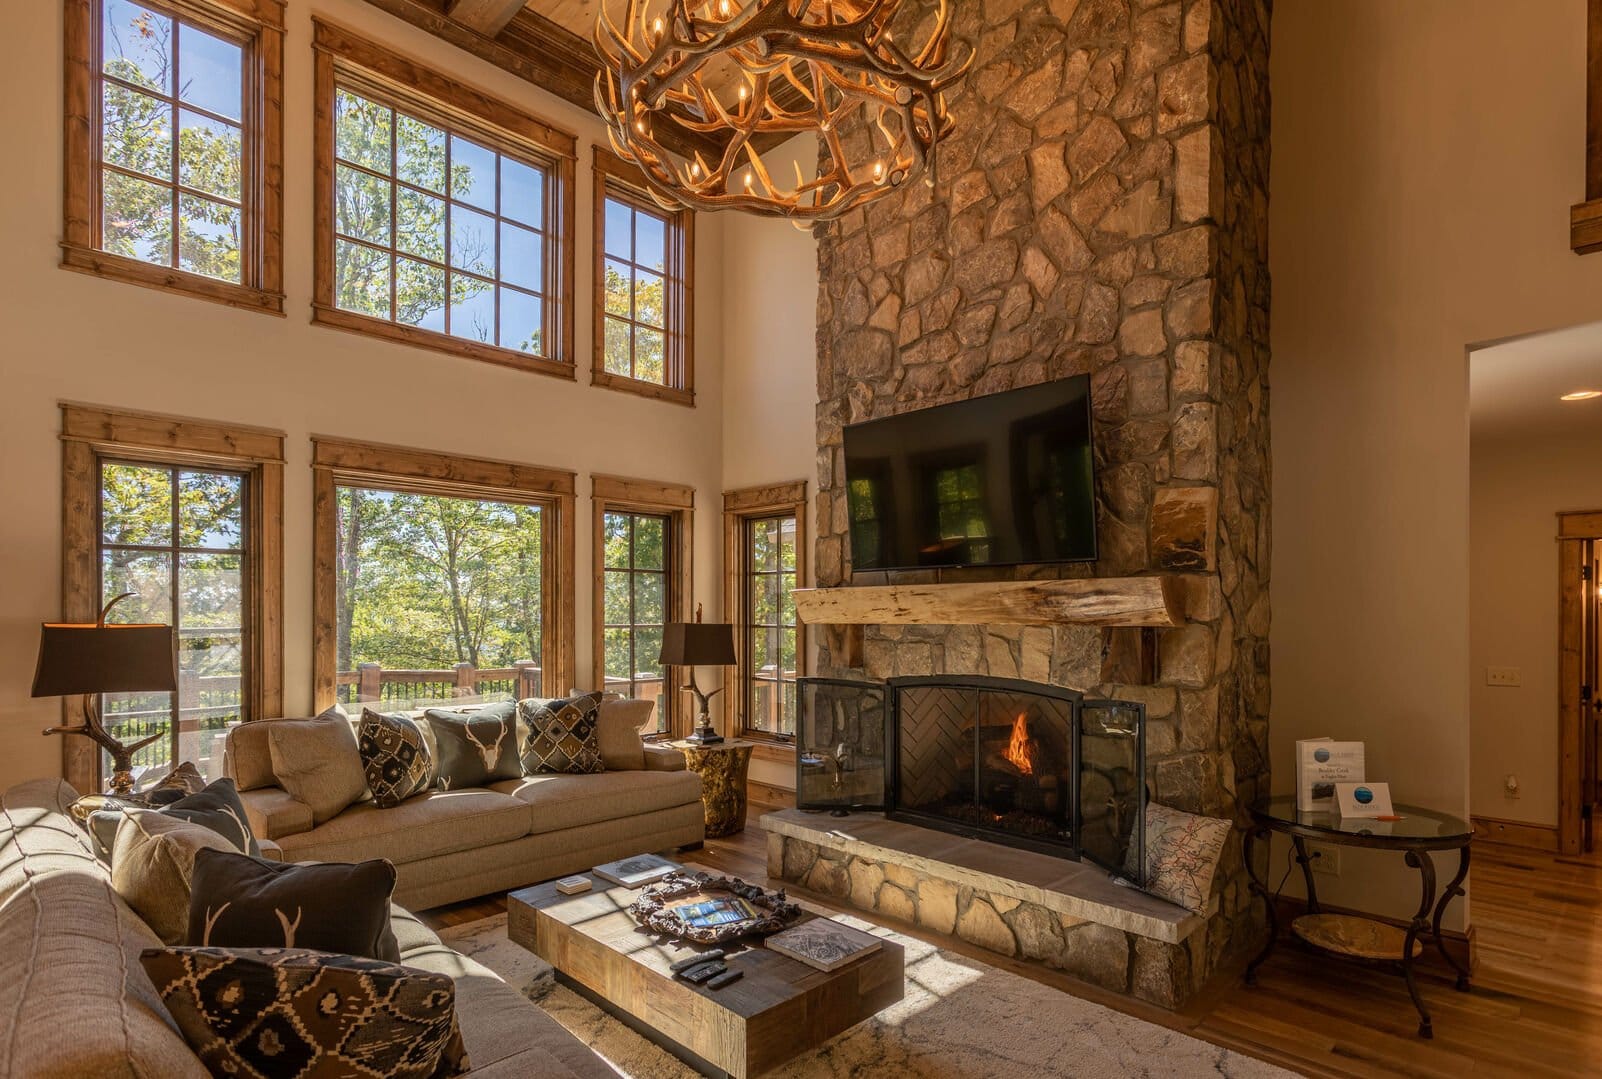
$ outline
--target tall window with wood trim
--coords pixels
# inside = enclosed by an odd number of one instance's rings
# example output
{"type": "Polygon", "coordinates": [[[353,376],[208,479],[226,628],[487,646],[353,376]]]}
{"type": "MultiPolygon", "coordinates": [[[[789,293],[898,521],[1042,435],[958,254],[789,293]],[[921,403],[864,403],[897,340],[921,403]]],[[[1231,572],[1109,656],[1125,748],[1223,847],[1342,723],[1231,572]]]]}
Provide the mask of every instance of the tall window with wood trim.
{"type": "MultiPolygon", "coordinates": [[[[278,713],[281,707],[281,561],[282,435],[75,406],[64,406],[66,529],[64,558],[66,617],[89,621],[106,602],[125,593],[133,594],[111,610],[111,621],[168,624],[175,628],[178,653],[178,692],[107,694],[101,704],[107,726],[125,743],[159,733],[167,735],[135,755],[136,785],[162,777],[174,764],[189,760],[210,778],[221,774],[221,734],[230,724],[278,713]]],[[[67,777],[82,789],[95,789],[110,762],[93,759],[92,746],[68,745],[67,777]]]]}
{"type": "Polygon", "coordinates": [[[806,484],[798,482],[727,492],[725,496],[725,614],[736,627],[736,667],[725,683],[736,708],[737,732],[750,736],[788,740],[794,737],[796,726],[796,679],[805,669],[804,627],[799,623],[792,593],[804,580],[806,563],[805,540],[806,484]]]}
{"type": "Polygon", "coordinates": [[[684,404],[693,404],[693,249],[694,215],[690,211],[666,212],[647,195],[634,168],[598,146],[595,151],[595,330],[593,383],[684,404]]]}
{"type": "Polygon", "coordinates": [[[408,62],[319,23],[319,106],[318,321],[464,355],[570,377],[572,138],[505,106],[485,106],[483,95],[442,77],[408,78],[418,70],[408,62]]]}
{"type": "Polygon", "coordinates": [[[69,0],[66,13],[68,135],[66,140],[64,267],[270,313],[282,313],[282,4],[275,0],[69,0]]]}
{"type": "Polygon", "coordinates": [[[569,688],[572,474],[319,438],[315,450],[316,607],[318,631],[314,645],[318,703],[369,704],[402,709],[549,695],[569,688]]]}
{"type": "Polygon", "coordinates": [[[694,492],[687,487],[600,476],[594,478],[596,541],[596,663],[598,680],[605,690],[633,699],[654,700],[657,704],[645,734],[677,733],[680,718],[672,671],[659,663],[665,623],[685,620],[690,590],[690,516],[694,492]]]}

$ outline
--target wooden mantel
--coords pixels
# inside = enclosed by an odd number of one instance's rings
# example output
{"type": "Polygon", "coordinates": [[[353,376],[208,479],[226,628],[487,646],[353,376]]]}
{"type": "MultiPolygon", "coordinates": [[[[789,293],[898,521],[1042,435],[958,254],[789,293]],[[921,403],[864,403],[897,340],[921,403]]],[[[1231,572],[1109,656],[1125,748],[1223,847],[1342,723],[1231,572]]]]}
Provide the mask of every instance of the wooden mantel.
{"type": "Polygon", "coordinates": [[[1172,576],[1140,576],[1136,577],[843,587],[794,590],[793,594],[800,619],[809,625],[960,624],[1046,625],[1072,623],[1110,627],[1172,627],[1185,623],[1180,582],[1172,576]]]}

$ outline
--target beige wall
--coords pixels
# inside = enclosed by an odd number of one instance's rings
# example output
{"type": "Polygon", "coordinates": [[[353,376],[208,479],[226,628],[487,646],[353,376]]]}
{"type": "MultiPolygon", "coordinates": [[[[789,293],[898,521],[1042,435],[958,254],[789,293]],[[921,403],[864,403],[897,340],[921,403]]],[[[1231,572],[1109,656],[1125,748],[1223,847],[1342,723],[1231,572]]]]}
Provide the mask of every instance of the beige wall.
{"type": "MultiPolygon", "coordinates": [[[[697,487],[695,595],[711,611],[719,607],[721,500],[723,222],[704,215],[698,224],[697,408],[687,409],[577,384],[311,326],[312,14],[339,21],[580,134],[577,273],[581,302],[590,295],[590,142],[605,140],[598,120],[354,0],[293,0],[287,11],[287,319],[277,319],[74,274],[56,268],[61,224],[61,3],[41,0],[6,5],[7,59],[0,67],[0,131],[15,154],[4,169],[0,202],[0,384],[6,415],[0,427],[0,559],[0,785],[59,770],[60,741],[38,733],[59,715],[56,701],[28,699],[39,621],[59,616],[59,465],[57,400],[70,399],[281,428],[290,435],[286,503],[286,708],[305,709],[311,699],[309,434],[326,433],[573,469],[580,472],[578,580],[590,577],[588,473],[599,471],[685,482],[697,487]]],[[[590,588],[578,593],[579,681],[590,679],[590,588]]],[[[584,306],[577,321],[580,371],[589,367],[590,321],[584,306]]]]}
{"type": "Polygon", "coordinates": [[[1470,806],[1473,814],[1556,826],[1558,807],[1558,603],[1555,512],[1602,509],[1602,429],[1590,433],[1544,438],[1525,436],[1471,439],[1470,505],[1471,521],[1470,563],[1471,609],[1470,662],[1471,757],[1470,806]],[[1521,686],[1488,687],[1485,675],[1487,666],[1520,668],[1521,686]],[[1523,793],[1516,801],[1503,796],[1504,776],[1516,774],[1523,793]]]}
{"type": "MultiPolygon", "coordinates": [[[[1370,778],[1390,781],[1397,799],[1463,814],[1469,810],[1469,493],[1466,347],[1474,343],[1602,318],[1602,256],[1577,257],[1568,250],[1567,208],[1583,195],[1585,0],[1283,0],[1275,5],[1272,54],[1274,116],[1271,206],[1274,572],[1272,747],[1276,790],[1291,790],[1293,741],[1322,733],[1367,741],[1370,778]]],[[[1346,857],[1330,898],[1399,915],[1416,902],[1415,875],[1346,857]]]]}
{"type": "MultiPolygon", "coordinates": [[[[805,479],[812,495],[818,490],[815,461],[817,243],[810,232],[802,232],[788,222],[740,214],[724,214],[723,308],[724,376],[723,419],[724,458],[722,470],[724,490],[805,479]]],[[[816,140],[804,135],[763,156],[774,176],[792,176],[794,160],[810,175],[816,166],[816,140]]],[[[756,759],[751,767],[751,778],[793,790],[795,778],[794,767],[756,759]]],[[[809,503],[809,535],[816,535],[815,512],[809,503]]]]}

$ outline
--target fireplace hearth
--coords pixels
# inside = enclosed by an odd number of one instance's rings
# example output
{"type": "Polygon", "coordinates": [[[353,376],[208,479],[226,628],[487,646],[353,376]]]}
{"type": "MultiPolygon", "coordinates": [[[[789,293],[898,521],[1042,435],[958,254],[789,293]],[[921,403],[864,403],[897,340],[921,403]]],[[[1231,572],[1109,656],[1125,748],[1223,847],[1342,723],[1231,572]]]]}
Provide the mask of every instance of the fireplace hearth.
{"type": "Polygon", "coordinates": [[[800,809],[881,809],[892,819],[1062,857],[1092,861],[1120,875],[1134,876],[1143,862],[1144,781],[1144,711],[1139,704],[1088,699],[1064,687],[1025,681],[979,677],[934,676],[892,679],[884,683],[802,678],[797,787],[800,809]]]}

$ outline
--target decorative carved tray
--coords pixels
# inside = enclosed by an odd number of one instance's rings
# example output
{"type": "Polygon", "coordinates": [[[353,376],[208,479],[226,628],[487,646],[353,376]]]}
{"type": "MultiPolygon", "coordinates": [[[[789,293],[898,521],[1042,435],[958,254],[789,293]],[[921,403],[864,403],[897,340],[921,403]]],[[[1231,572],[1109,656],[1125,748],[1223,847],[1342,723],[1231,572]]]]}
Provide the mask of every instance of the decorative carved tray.
{"type": "Polygon", "coordinates": [[[781,929],[801,915],[801,907],[787,901],[785,891],[769,892],[740,880],[700,873],[675,873],[646,889],[628,909],[628,913],[644,927],[661,936],[703,944],[721,943],[748,936],[770,934],[781,929]],[[759,910],[760,917],[719,926],[695,927],[684,922],[677,912],[676,907],[732,894],[759,910]]]}

